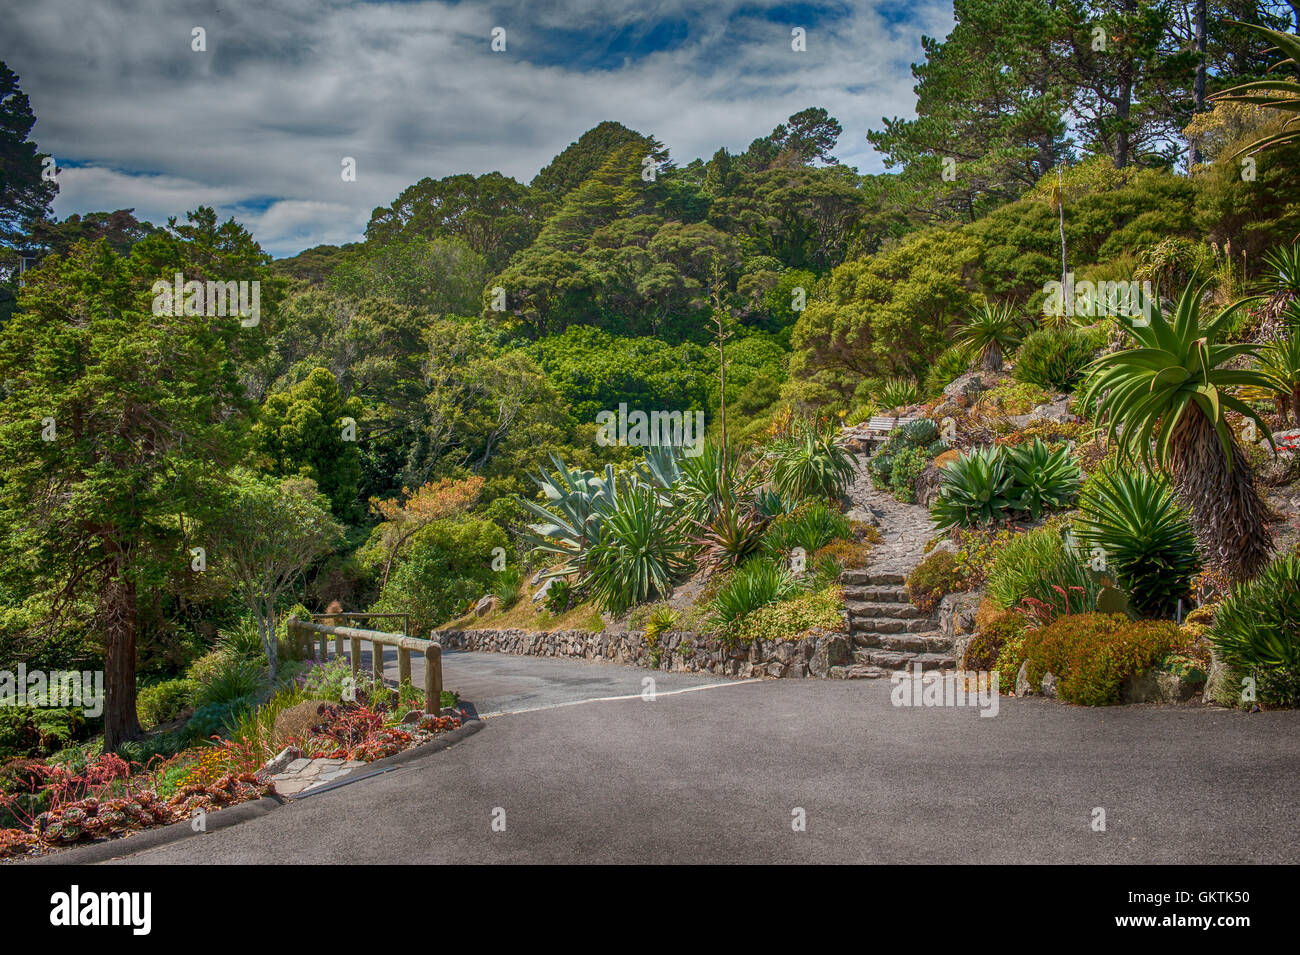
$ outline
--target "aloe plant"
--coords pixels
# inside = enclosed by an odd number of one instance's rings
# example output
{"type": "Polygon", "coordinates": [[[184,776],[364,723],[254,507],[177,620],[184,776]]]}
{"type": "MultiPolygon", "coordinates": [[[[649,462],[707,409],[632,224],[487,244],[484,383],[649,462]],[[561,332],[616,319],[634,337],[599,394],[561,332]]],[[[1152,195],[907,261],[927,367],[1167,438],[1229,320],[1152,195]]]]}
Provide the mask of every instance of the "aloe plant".
{"type": "Polygon", "coordinates": [[[999,448],[987,447],[973,450],[962,455],[942,469],[942,482],[937,497],[931,506],[931,516],[940,531],[958,525],[969,526],[994,523],[1000,519],[1004,510],[1012,505],[1012,477],[1007,468],[1005,458],[999,448]]]}
{"type": "Polygon", "coordinates": [[[1013,508],[1028,512],[1034,520],[1038,520],[1044,509],[1059,509],[1069,506],[1077,496],[1082,480],[1082,474],[1067,448],[1063,447],[1053,453],[1040,438],[1035,438],[1032,443],[1013,448],[1007,453],[1007,467],[1012,483],[1010,491],[1013,508]]]}
{"type": "MultiPolygon", "coordinates": [[[[1300,81],[1287,78],[1267,78],[1234,86],[1210,97],[1210,100],[1250,105],[1271,109],[1288,115],[1280,131],[1262,137],[1246,145],[1232,159],[1248,152],[1253,153],[1300,141],[1300,81]]],[[[1292,74],[1300,72],[1300,37],[1256,25],[1234,21],[1234,25],[1251,31],[1275,45],[1287,57],[1278,63],[1276,67],[1289,67],[1292,74]]]]}
{"type": "Polygon", "coordinates": [[[1183,508],[1178,504],[1167,482],[1155,474],[1136,468],[1117,468],[1095,477],[1080,499],[1081,519],[1074,524],[1074,534],[1090,552],[1097,547],[1105,561],[1104,573],[1112,573],[1128,594],[1132,607],[1144,616],[1160,617],[1172,615],[1180,598],[1188,594],[1192,579],[1199,568],[1195,539],[1183,508]]]}
{"type": "Polygon", "coordinates": [[[1237,310],[1252,298],[1236,302],[1206,321],[1200,311],[1206,284],[1186,286],[1168,319],[1157,304],[1146,324],[1119,323],[1137,347],[1108,354],[1094,361],[1084,402],[1108,418],[1108,439],[1117,440],[1124,454],[1170,474],[1175,492],[1189,511],[1200,548],[1214,568],[1235,578],[1248,577],[1266,565],[1273,546],[1264,504],[1255,488],[1249,465],[1227,416],[1229,412],[1241,413],[1258,435],[1272,440],[1269,429],[1257,411],[1233,392],[1238,388],[1270,388],[1270,378],[1260,369],[1235,367],[1239,359],[1257,357],[1254,344],[1220,344],[1237,310]]]}

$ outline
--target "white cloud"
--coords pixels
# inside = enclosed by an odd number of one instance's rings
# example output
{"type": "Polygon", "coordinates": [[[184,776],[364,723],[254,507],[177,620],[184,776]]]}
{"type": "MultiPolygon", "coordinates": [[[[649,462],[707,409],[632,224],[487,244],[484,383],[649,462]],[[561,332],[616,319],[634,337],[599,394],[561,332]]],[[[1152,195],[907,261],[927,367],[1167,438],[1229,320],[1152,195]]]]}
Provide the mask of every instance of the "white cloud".
{"type": "Polygon", "coordinates": [[[526,181],[581,132],[609,118],[660,138],[679,161],[712,154],[719,144],[738,151],[799,108],[824,105],[846,128],[836,153],[865,172],[882,168],[863,137],[884,115],[910,115],[913,99],[908,63],[919,57],[920,34],[944,35],[951,26],[951,6],[942,0],[924,0],[913,7],[909,23],[891,25],[868,4],[855,4],[844,18],[808,28],[808,53],[791,52],[788,25],[769,22],[737,0],[706,5],[669,0],[654,5],[573,0],[526,4],[500,14],[472,4],[281,0],[181,5],[161,0],[43,0],[10,21],[7,63],[18,72],[38,117],[35,140],[62,161],[79,163],[62,175],[57,214],[133,206],[139,216],[158,222],[204,203],[237,216],[274,255],[292,254],[313,244],[357,240],[371,211],[422,177],[497,170],[526,181]],[[623,28],[639,30],[680,16],[691,24],[683,43],[615,69],[580,70],[565,65],[604,51],[623,28]],[[510,51],[490,52],[490,30],[506,26],[510,51]],[[207,29],[207,53],[190,51],[190,30],[197,25],[207,29]],[[357,158],[357,182],[343,182],[339,174],[342,156],[357,158]]]}

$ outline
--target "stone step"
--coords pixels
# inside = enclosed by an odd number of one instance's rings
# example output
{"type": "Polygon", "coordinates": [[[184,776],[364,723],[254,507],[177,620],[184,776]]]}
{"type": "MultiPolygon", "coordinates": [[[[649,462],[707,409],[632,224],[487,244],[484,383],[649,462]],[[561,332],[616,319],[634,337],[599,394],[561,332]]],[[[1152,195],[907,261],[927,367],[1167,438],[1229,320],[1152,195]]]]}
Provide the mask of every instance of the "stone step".
{"type": "Polygon", "coordinates": [[[921,653],[881,649],[862,649],[853,651],[853,658],[856,665],[877,667],[891,671],[906,670],[919,663],[923,670],[929,670],[955,667],[955,662],[951,654],[925,652],[921,653]]]}
{"type": "Polygon", "coordinates": [[[870,587],[864,586],[843,586],[846,601],[876,602],[883,603],[910,603],[910,599],[907,589],[899,587],[870,587]]]}
{"type": "Polygon", "coordinates": [[[882,602],[851,599],[846,596],[845,603],[846,608],[850,614],[867,618],[881,618],[908,619],[921,618],[927,616],[924,612],[910,603],[894,602],[882,602]]]}
{"type": "Polygon", "coordinates": [[[888,650],[922,653],[929,653],[950,654],[952,650],[952,640],[937,633],[909,633],[896,635],[886,635],[880,637],[880,648],[888,650]]]}
{"type": "Polygon", "coordinates": [[[833,679],[879,679],[889,675],[889,671],[874,666],[853,664],[848,666],[832,666],[829,671],[829,677],[833,679]]]}
{"type": "Polygon", "coordinates": [[[852,631],[857,632],[884,634],[917,633],[930,632],[934,625],[928,618],[907,619],[872,617],[865,617],[850,613],[850,627],[852,631]]]}
{"type": "Polygon", "coordinates": [[[952,641],[937,631],[923,633],[882,634],[855,632],[851,638],[851,645],[854,650],[887,650],[905,652],[930,652],[947,653],[952,651],[952,641]]]}
{"type": "Polygon", "coordinates": [[[864,569],[842,571],[840,578],[841,583],[848,585],[882,586],[895,585],[901,585],[905,583],[905,575],[899,572],[875,571],[864,569]]]}

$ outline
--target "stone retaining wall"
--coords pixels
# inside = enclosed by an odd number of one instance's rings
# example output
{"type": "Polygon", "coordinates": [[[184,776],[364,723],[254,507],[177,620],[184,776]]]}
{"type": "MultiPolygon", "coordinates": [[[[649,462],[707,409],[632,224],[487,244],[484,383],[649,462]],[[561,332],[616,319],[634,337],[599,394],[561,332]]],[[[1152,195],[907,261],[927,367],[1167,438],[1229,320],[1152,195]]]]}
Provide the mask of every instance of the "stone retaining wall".
{"type": "Polygon", "coordinates": [[[470,629],[462,630],[435,630],[431,636],[447,649],[598,660],[676,672],[696,672],[740,678],[771,677],[775,678],[830,677],[831,667],[841,667],[852,662],[848,634],[815,629],[802,639],[733,644],[687,631],[671,631],[659,635],[657,646],[649,646],[643,631],[593,632],[577,630],[531,631],[516,629],[470,629]]]}

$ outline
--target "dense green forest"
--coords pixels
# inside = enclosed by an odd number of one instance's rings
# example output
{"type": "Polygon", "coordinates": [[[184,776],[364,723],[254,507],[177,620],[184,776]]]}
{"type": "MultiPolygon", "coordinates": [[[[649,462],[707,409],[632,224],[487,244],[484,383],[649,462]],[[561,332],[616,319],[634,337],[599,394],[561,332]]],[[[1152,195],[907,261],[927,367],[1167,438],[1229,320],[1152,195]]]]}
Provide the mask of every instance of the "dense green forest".
{"type": "Polygon", "coordinates": [[[866,136],[889,168],[865,176],[834,158],[845,132],[839,120],[813,105],[756,134],[746,150],[680,160],[655,135],[609,120],[579,135],[527,184],[495,172],[421,179],[372,214],[362,240],[273,260],[241,224],[202,207],[155,225],[122,210],[53,219],[30,109],[13,72],[0,67],[0,270],[0,606],[0,668],[106,669],[109,695],[104,730],[113,745],[137,735],[136,692],[179,675],[232,639],[265,649],[274,675],[293,608],[412,611],[423,629],[456,617],[499,584],[502,567],[532,572],[538,477],[556,467],[632,469],[643,449],[597,442],[597,414],[620,408],[703,413],[711,445],[740,460],[773,439],[934,398],[973,361],[953,339],[974,310],[1004,307],[1025,323],[1043,322],[1045,286],[1071,272],[1077,281],[1152,281],[1170,294],[1208,277],[1225,296],[1270,273],[1265,253],[1300,240],[1300,142],[1285,137],[1288,111],[1216,93],[1290,69],[1270,40],[1241,21],[1293,32],[1300,9],[1242,0],[1197,5],[1155,0],[957,0],[952,34],[924,42],[911,119],[883,118],[866,136]],[[154,283],[178,273],[187,280],[260,282],[257,322],[157,310],[154,283]]]}

